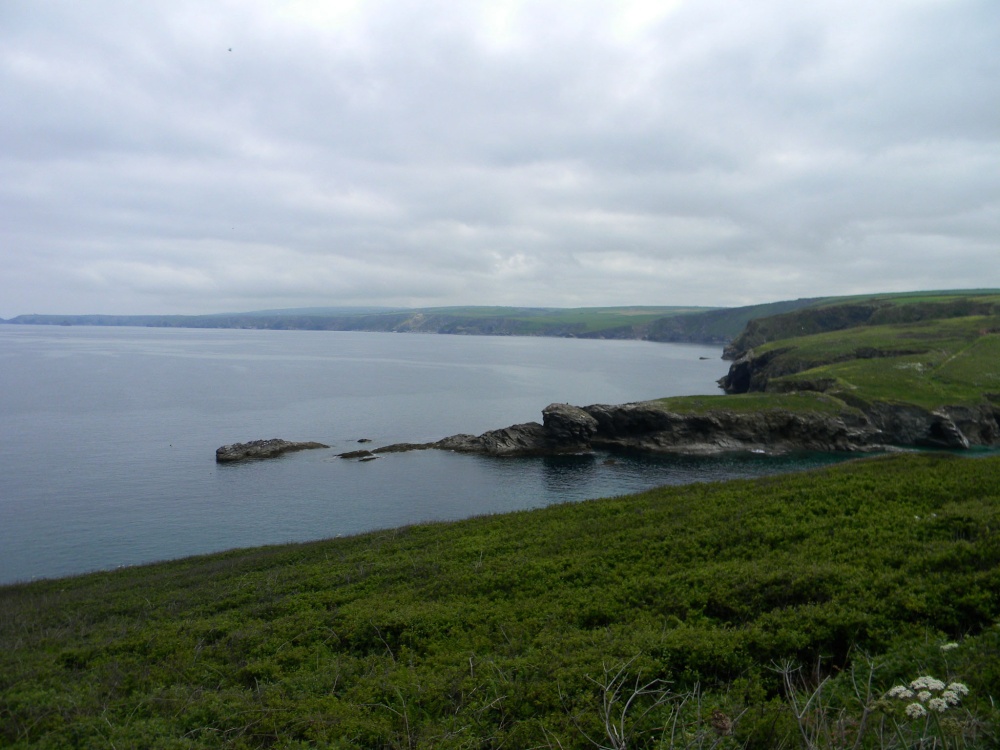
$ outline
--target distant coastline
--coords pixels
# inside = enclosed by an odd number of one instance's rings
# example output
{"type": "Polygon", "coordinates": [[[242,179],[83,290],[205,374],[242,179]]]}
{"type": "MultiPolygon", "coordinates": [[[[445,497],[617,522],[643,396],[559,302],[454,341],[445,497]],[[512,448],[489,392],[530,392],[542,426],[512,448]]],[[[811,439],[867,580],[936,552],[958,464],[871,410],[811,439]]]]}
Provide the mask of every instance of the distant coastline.
{"type": "Polygon", "coordinates": [[[641,340],[675,343],[726,344],[738,335],[751,319],[791,311],[814,304],[817,300],[801,299],[746,307],[724,308],[656,306],[565,308],[463,307],[404,309],[392,308],[310,308],[204,315],[60,315],[38,314],[21,315],[0,322],[17,325],[118,326],[272,330],[313,330],[426,333],[461,335],[570,337],[576,338],[641,340]]]}

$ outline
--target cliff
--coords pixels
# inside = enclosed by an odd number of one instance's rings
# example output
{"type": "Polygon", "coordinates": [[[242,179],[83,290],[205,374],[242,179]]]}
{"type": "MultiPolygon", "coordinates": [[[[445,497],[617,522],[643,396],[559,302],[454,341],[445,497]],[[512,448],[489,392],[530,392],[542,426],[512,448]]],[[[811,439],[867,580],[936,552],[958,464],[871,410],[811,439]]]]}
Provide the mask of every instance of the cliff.
{"type": "Polygon", "coordinates": [[[803,450],[831,452],[877,451],[897,447],[926,447],[963,450],[973,445],[1000,445],[1000,410],[958,407],[931,412],[916,408],[879,404],[870,413],[853,407],[807,409],[777,406],[748,410],[724,407],[725,399],[720,399],[719,406],[696,412],[672,409],[668,400],[578,407],[567,404],[551,404],[543,410],[543,421],[514,425],[475,436],[462,434],[423,444],[398,444],[375,449],[374,454],[420,449],[438,449],[500,457],[550,455],[598,450],[630,450],[661,453],[707,454],[742,451],[777,453],[803,450]]]}
{"type": "Polygon", "coordinates": [[[735,359],[720,384],[727,396],[674,398],[629,404],[578,406],[554,403],[543,410],[543,422],[516,425],[478,435],[457,435],[430,444],[388,446],[381,451],[435,448],[497,456],[536,455],[606,449],[628,449],[661,452],[704,453],[731,451],[870,451],[892,447],[961,449],[1000,445],[1000,293],[925,293],[812,306],[749,322],[726,352],[735,359]]]}

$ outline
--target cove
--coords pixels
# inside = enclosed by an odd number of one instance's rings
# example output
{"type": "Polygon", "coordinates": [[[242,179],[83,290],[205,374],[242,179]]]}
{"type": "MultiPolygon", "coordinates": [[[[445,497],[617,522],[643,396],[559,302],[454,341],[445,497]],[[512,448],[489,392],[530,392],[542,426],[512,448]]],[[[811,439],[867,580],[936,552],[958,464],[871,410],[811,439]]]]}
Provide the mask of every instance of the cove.
{"type": "Polygon", "coordinates": [[[380,443],[433,441],[458,432],[478,433],[504,425],[534,420],[548,403],[620,403],[669,396],[719,393],[715,381],[728,370],[718,347],[624,341],[343,332],[0,326],[0,583],[73,574],[233,548],[331,537],[421,522],[456,519],[627,493],[655,486],[784,472],[836,460],[836,456],[809,454],[772,458],[750,455],[701,458],[598,454],[528,459],[496,459],[434,451],[386,456],[363,465],[334,458],[366,438],[380,443]],[[236,465],[217,465],[213,451],[228,443],[272,437],[323,442],[332,448],[236,465]]]}

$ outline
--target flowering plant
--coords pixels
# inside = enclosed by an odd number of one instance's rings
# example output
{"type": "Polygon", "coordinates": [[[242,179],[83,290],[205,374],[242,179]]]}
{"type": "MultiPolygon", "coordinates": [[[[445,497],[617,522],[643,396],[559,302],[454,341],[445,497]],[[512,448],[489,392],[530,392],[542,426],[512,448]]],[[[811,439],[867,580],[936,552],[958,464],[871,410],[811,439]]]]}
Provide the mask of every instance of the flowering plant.
{"type": "Polygon", "coordinates": [[[950,708],[958,705],[962,697],[968,694],[969,690],[965,683],[955,682],[946,684],[942,681],[930,676],[922,676],[906,685],[898,685],[890,689],[886,694],[887,698],[910,701],[903,710],[909,719],[918,719],[927,716],[928,712],[945,713],[950,708]]]}
{"type": "MultiPolygon", "coordinates": [[[[958,682],[947,683],[932,676],[926,675],[917,678],[906,685],[896,685],[886,692],[885,697],[891,701],[902,701],[906,703],[903,712],[909,721],[923,720],[922,734],[925,740],[933,722],[941,734],[946,748],[948,743],[944,739],[945,732],[939,717],[959,705],[963,697],[969,694],[969,689],[964,683],[958,682]]],[[[932,747],[938,747],[935,742],[932,747]]]]}

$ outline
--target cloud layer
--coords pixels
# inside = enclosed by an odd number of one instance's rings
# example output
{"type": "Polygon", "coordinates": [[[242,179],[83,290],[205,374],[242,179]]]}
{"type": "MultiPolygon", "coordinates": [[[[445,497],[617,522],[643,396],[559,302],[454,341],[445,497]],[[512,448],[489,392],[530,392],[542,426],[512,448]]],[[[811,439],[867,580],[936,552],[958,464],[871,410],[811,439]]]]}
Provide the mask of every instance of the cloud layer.
{"type": "Polygon", "coordinates": [[[714,0],[651,2],[374,0],[370,2],[19,2],[0,5],[0,213],[0,317],[24,313],[194,313],[312,305],[380,304],[397,305],[500,304],[563,306],[630,304],[734,305],[804,296],[934,288],[1000,287],[1000,5],[993,0],[906,0],[819,2],[714,0]]]}

